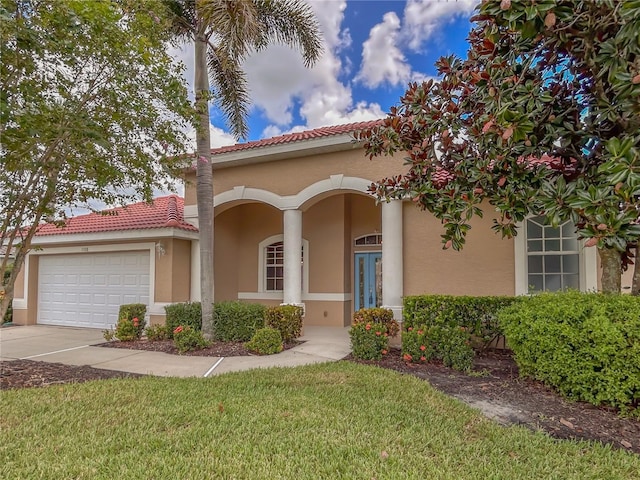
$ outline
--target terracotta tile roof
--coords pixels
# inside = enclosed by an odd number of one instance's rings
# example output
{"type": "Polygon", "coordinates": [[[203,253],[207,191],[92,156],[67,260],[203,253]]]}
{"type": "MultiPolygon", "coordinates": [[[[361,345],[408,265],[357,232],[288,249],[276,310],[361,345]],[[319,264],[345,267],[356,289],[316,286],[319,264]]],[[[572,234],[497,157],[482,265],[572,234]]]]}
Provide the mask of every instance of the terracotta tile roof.
{"type": "Polygon", "coordinates": [[[59,227],[53,224],[43,224],[38,230],[36,236],[107,232],[128,230],[173,228],[195,232],[199,231],[196,227],[184,221],[184,199],[175,195],[156,198],[151,205],[141,202],[122,207],[106,210],[100,213],[92,213],[69,218],[64,227],[59,227]]]}
{"type": "Polygon", "coordinates": [[[306,141],[319,138],[347,134],[364,129],[373,127],[383,121],[381,120],[368,121],[332,126],[328,126],[300,132],[291,133],[269,138],[212,149],[211,152],[214,155],[232,152],[256,149],[258,148],[292,143],[306,141]]]}

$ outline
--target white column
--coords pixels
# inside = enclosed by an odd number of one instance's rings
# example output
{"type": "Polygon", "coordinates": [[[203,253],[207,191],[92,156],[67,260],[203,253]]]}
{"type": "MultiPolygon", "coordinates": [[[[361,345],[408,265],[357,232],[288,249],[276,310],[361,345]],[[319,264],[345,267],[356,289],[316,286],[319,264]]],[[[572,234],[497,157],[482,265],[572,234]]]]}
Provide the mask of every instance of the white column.
{"type": "Polygon", "coordinates": [[[199,240],[192,240],[191,243],[190,282],[190,301],[200,301],[201,297],[200,284],[200,257],[199,240]]]}
{"type": "Polygon", "coordinates": [[[302,258],[301,254],[302,244],[302,211],[296,209],[284,210],[284,281],[283,304],[290,304],[301,305],[302,299],[302,281],[301,266],[302,258]]]}
{"type": "Polygon", "coordinates": [[[403,223],[402,200],[392,200],[394,201],[382,203],[382,283],[383,307],[393,310],[395,320],[402,321],[403,274],[403,223]]]}

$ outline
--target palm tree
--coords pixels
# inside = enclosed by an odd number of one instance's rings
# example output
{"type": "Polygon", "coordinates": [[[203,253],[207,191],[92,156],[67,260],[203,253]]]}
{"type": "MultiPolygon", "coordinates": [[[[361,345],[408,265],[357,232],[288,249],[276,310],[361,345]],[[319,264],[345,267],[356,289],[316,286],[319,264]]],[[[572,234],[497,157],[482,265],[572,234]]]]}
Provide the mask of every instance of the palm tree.
{"type": "Polygon", "coordinates": [[[209,100],[216,102],[224,113],[232,133],[238,138],[246,137],[248,129],[246,121],[249,104],[246,77],[242,69],[242,63],[249,53],[263,49],[271,44],[277,43],[290,46],[301,51],[306,66],[313,64],[322,53],[322,43],[318,24],[309,6],[300,0],[164,0],[174,15],[174,30],[177,37],[195,41],[195,107],[197,118],[196,139],[197,143],[196,192],[200,238],[202,329],[204,337],[211,340],[214,335],[213,312],[214,288],[214,267],[213,244],[214,239],[213,182],[210,148],[210,135],[209,100]]]}

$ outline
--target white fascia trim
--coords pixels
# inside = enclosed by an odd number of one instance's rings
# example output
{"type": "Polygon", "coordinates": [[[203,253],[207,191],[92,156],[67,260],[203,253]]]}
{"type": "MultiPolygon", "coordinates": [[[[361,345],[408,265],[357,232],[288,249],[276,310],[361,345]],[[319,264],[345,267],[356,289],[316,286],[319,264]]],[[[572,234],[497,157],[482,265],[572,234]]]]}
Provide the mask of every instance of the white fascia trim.
{"type": "Polygon", "coordinates": [[[152,303],[149,308],[148,313],[149,315],[164,316],[166,315],[166,311],[165,311],[164,307],[172,304],[173,303],[165,302],[155,302],[157,303],[152,303]]]}
{"type": "Polygon", "coordinates": [[[192,240],[197,240],[200,235],[196,232],[191,232],[179,229],[169,228],[163,228],[161,229],[150,229],[128,230],[105,232],[68,234],[36,236],[32,242],[33,246],[40,246],[64,243],[98,242],[151,239],[164,238],[172,238],[192,240]]]}
{"type": "Polygon", "coordinates": [[[351,293],[307,293],[302,296],[302,300],[307,301],[325,301],[342,302],[346,302],[351,300],[351,293]]]}
{"type": "Polygon", "coordinates": [[[325,152],[329,152],[361,148],[361,144],[353,142],[353,137],[349,134],[340,134],[321,138],[267,146],[235,151],[213,155],[212,160],[213,168],[220,168],[273,161],[325,152]]]}
{"type": "MultiPolygon", "coordinates": [[[[145,242],[143,243],[115,244],[107,245],[78,246],[60,247],[52,247],[40,250],[33,250],[28,254],[27,259],[32,255],[76,254],[81,254],[105,252],[142,251],[148,251],[150,260],[149,269],[149,305],[155,305],[155,275],[156,243],[152,242],[145,242]]],[[[25,301],[25,309],[26,307],[26,299],[25,301]]]]}
{"type": "Polygon", "coordinates": [[[283,292],[238,292],[237,298],[240,300],[276,300],[282,302],[283,300],[283,292]]]}
{"type": "MultiPolygon", "coordinates": [[[[307,293],[302,295],[302,301],[322,301],[343,302],[351,301],[351,293],[307,293]]],[[[276,300],[283,301],[283,292],[238,292],[238,299],[245,300],[276,300]]]]}

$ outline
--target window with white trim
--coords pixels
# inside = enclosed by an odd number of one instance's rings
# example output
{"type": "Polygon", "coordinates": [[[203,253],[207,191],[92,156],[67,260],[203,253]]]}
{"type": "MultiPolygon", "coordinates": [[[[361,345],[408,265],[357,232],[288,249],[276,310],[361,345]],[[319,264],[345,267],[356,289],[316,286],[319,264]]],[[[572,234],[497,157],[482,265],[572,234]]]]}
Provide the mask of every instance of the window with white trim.
{"type": "Polygon", "coordinates": [[[279,241],[271,244],[265,247],[265,291],[283,291],[284,271],[284,253],[283,242],[279,241]]]}
{"type": "MultiPolygon", "coordinates": [[[[264,291],[269,292],[282,292],[284,288],[284,242],[281,240],[272,243],[265,246],[263,251],[264,255],[264,291]]],[[[308,249],[308,242],[304,239],[301,251],[301,278],[303,291],[306,283],[306,278],[304,265],[305,259],[305,244],[308,249]]]]}
{"type": "Polygon", "coordinates": [[[544,291],[556,291],[580,288],[580,255],[579,244],[574,225],[570,220],[556,227],[546,224],[545,217],[538,216],[526,219],[527,284],[529,293],[544,291]]]}

